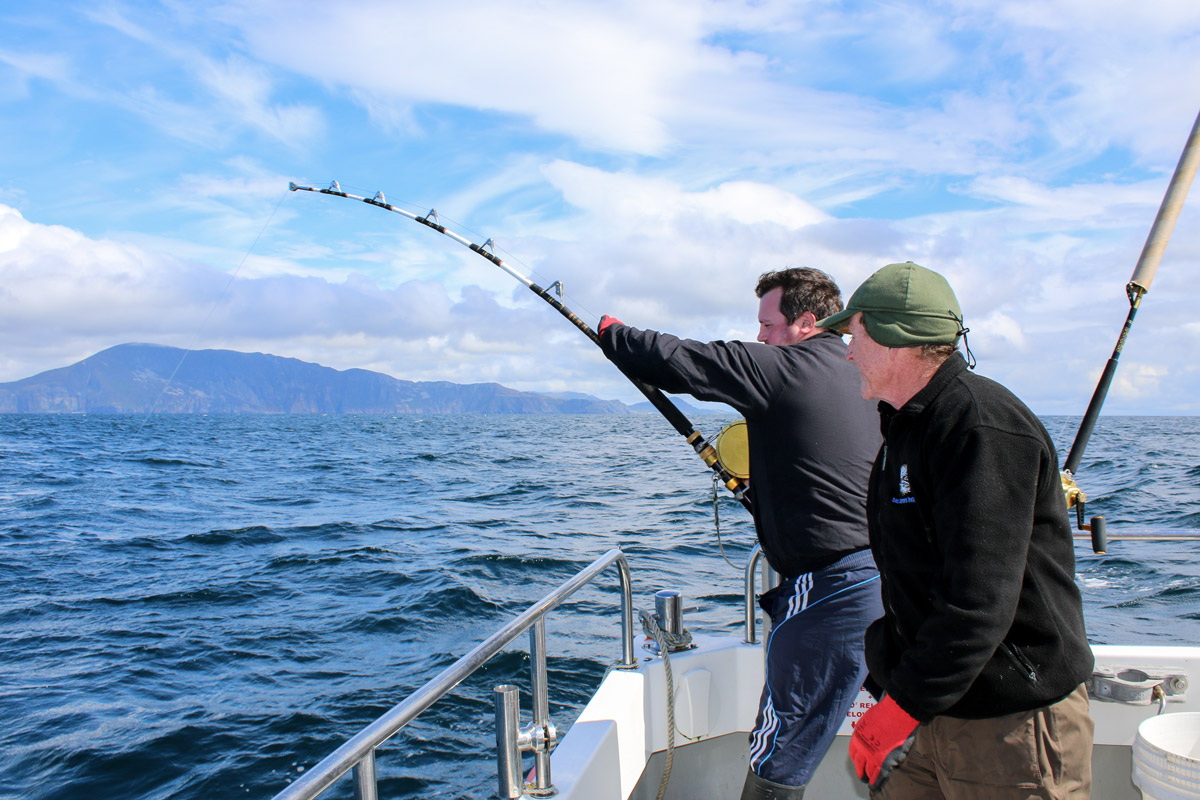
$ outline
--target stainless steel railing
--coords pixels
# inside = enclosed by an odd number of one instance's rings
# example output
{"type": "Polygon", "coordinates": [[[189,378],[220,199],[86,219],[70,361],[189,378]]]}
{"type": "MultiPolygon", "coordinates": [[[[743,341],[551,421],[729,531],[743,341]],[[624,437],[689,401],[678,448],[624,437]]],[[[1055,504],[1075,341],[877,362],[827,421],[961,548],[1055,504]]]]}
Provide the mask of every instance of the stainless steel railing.
{"type": "MultiPolygon", "coordinates": [[[[544,644],[544,616],[614,564],[618,567],[621,591],[622,666],[634,666],[632,585],[629,569],[624,555],[618,548],[609,551],[544,597],[404,700],[377,719],[275,796],[274,800],[309,800],[318,796],[353,768],[356,797],[360,800],[378,800],[374,751],[416,717],[477,670],[525,631],[531,630],[531,656],[533,679],[535,725],[539,724],[539,713],[548,709],[544,644]]],[[[538,780],[550,784],[548,751],[544,758],[538,757],[538,780]]],[[[545,714],[541,713],[545,725],[552,729],[545,714]]]]}
{"type": "MultiPolygon", "coordinates": [[[[744,574],[744,618],[745,642],[749,644],[758,644],[756,622],[758,611],[756,588],[756,570],[761,561],[762,592],[765,593],[779,585],[781,578],[762,554],[761,545],[755,545],[748,559],[744,574]]],[[[762,618],[763,629],[762,636],[764,643],[768,640],[771,627],[770,615],[764,614],[762,618]]]]}

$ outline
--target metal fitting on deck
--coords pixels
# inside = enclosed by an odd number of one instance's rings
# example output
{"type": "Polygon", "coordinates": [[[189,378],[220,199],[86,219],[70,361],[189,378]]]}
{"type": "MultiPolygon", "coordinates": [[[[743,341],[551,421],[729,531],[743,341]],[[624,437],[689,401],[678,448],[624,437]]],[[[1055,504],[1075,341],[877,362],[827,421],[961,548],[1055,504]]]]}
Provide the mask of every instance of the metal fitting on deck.
{"type": "Polygon", "coordinates": [[[1181,702],[1186,699],[1188,684],[1188,675],[1169,673],[1165,670],[1130,668],[1096,669],[1085,683],[1090,698],[1094,700],[1139,705],[1149,705],[1155,702],[1181,702]]]}

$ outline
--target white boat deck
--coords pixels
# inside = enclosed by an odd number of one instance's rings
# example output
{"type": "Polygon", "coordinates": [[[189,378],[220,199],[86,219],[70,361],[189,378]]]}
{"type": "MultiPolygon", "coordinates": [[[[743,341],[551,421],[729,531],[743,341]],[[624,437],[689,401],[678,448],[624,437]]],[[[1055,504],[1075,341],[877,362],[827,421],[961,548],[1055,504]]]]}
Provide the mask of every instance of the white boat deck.
{"type": "MultiPolygon", "coordinates": [[[[763,647],[742,643],[731,637],[698,637],[695,649],[670,656],[674,680],[676,741],[666,798],[737,798],[745,775],[747,759],[747,735],[755,717],[763,673],[763,647]]],[[[575,800],[624,800],[656,797],[666,760],[667,734],[666,680],[662,659],[641,649],[637,669],[611,671],[552,755],[552,778],[560,798],[575,800]]],[[[1133,704],[1092,700],[1091,711],[1096,727],[1093,767],[1093,797],[1099,800],[1137,800],[1140,795],[1131,778],[1131,748],[1140,722],[1159,713],[1159,702],[1133,704]]],[[[1200,647],[1095,646],[1096,670],[1118,673],[1132,669],[1155,675],[1200,675],[1200,647]]],[[[854,777],[847,754],[851,720],[870,706],[871,698],[862,693],[806,793],[813,798],[866,798],[866,788],[854,777]]],[[[1167,698],[1165,713],[1200,710],[1200,695],[1181,686],[1180,693],[1167,698]]]]}

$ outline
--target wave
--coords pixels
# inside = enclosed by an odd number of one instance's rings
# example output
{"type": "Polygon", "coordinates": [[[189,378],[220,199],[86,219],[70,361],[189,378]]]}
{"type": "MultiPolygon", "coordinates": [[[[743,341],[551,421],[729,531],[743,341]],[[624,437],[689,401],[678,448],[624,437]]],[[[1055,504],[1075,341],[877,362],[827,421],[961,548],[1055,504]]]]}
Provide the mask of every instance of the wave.
{"type": "Polygon", "coordinates": [[[191,460],[179,457],[147,456],[126,459],[133,463],[157,467],[190,468],[201,468],[205,469],[220,467],[219,463],[196,460],[191,460]]]}
{"type": "Polygon", "coordinates": [[[182,543],[194,545],[207,545],[212,546],[235,545],[247,547],[286,541],[286,537],[265,526],[254,525],[246,527],[230,529],[216,529],[198,533],[189,534],[181,538],[182,543]]]}

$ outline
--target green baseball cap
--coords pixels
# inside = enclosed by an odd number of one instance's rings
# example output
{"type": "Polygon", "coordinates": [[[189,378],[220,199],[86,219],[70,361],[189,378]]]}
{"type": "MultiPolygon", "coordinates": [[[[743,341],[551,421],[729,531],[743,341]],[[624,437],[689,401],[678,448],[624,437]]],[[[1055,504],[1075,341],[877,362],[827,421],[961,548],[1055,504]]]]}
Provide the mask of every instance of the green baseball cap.
{"type": "Polygon", "coordinates": [[[955,344],[963,331],[961,310],[953,291],[944,276],[909,261],[886,265],[867,278],[853,293],[843,311],[818,321],[817,326],[845,333],[850,318],[856,313],[862,313],[864,327],[873,341],[886,347],[908,347],[926,345],[955,344]]]}

